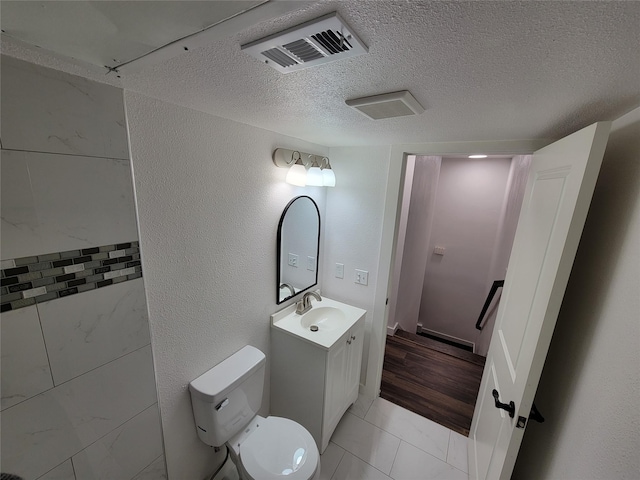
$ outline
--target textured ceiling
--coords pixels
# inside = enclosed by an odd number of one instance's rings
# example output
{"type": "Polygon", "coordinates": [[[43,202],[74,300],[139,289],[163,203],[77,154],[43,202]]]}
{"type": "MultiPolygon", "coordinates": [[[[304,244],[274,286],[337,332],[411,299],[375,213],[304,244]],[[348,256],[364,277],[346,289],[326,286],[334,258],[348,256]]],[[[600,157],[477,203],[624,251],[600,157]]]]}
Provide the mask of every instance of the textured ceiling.
{"type": "MultiPolygon", "coordinates": [[[[2,36],[4,53],[112,83],[162,100],[328,146],[432,142],[558,138],[598,120],[612,119],[640,104],[640,2],[529,2],[348,0],[299,4],[301,9],[277,18],[263,21],[135,73],[121,73],[122,78],[105,77],[102,71],[65,61],[2,36]],[[369,47],[369,54],[283,75],[257,61],[240,50],[240,45],[336,10],[369,47]],[[427,110],[420,115],[372,121],[344,104],[346,99],[408,89],[427,110]]],[[[142,26],[145,17],[135,19],[142,26]]],[[[47,2],[52,9],[57,2],[47,2]]]]}

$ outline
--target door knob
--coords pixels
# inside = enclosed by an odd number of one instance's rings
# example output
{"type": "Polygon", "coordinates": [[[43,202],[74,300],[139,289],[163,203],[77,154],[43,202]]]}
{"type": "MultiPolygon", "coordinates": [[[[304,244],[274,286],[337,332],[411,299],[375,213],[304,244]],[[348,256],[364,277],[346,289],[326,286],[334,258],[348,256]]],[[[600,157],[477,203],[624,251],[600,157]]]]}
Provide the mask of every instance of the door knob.
{"type": "Polygon", "coordinates": [[[495,402],[495,407],[501,409],[502,409],[508,412],[510,417],[514,419],[515,411],[515,403],[512,401],[509,402],[509,404],[499,402],[499,392],[495,389],[493,389],[492,394],[494,398],[495,402]]]}

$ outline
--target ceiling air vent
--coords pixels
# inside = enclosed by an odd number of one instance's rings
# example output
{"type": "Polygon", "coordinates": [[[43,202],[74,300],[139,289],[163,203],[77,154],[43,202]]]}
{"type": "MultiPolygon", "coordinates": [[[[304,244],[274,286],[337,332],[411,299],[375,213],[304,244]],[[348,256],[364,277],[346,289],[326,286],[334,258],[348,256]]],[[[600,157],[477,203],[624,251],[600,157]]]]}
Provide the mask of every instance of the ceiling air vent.
{"type": "Polygon", "coordinates": [[[348,100],[344,103],[370,118],[376,120],[401,116],[412,115],[417,115],[423,113],[424,109],[421,105],[410,92],[406,91],[402,91],[348,100]]]}
{"type": "Polygon", "coordinates": [[[263,62],[282,73],[287,73],[349,57],[360,55],[368,52],[367,46],[358,38],[350,27],[334,12],[324,16],[262,39],[243,45],[241,49],[263,62]]]}

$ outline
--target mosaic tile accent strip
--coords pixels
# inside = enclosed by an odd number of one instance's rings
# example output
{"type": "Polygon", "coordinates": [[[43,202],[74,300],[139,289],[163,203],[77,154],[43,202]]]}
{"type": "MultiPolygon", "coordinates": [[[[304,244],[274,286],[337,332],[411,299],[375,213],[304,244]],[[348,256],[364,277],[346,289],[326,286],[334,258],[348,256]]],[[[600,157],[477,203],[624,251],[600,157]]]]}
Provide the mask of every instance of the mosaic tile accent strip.
{"type": "Polygon", "coordinates": [[[142,270],[138,241],[89,248],[7,260],[1,262],[0,290],[0,313],[91,290],[142,277],[142,270]]]}

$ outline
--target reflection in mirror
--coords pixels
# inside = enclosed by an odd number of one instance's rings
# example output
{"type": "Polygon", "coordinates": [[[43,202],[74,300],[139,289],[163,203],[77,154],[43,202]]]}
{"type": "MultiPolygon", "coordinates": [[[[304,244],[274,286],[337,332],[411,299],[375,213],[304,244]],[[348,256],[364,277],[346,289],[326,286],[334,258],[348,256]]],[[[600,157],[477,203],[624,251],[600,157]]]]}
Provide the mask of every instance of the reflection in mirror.
{"type": "Polygon", "coordinates": [[[285,208],[281,217],[278,229],[278,257],[276,303],[279,304],[289,299],[298,293],[304,291],[317,284],[317,269],[319,252],[320,216],[318,208],[314,200],[307,196],[300,196],[293,199],[285,208]]]}

